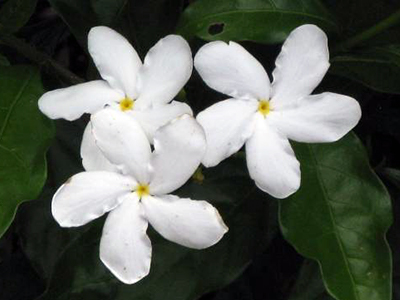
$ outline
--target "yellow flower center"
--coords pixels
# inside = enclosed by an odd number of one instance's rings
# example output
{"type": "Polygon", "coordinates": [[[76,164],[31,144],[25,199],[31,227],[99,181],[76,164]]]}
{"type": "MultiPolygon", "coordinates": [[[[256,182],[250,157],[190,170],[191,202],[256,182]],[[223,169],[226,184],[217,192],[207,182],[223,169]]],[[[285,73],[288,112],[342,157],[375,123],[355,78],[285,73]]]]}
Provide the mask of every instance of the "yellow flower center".
{"type": "Polygon", "coordinates": [[[258,112],[260,113],[265,117],[270,113],[271,109],[270,105],[270,101],[268,100],[261,100],[259,101],[258,112]]]}
{"type": "Polygon", "coordinates": [[[120,104],[120,108],[122,111],[133,110],[134,106],[134,103],[135,101],[128,97],[125,97],[124,99],[120,101],[119,106],[120,104]]]}
{"type": "Polygon", "coordinates": [[[139,198],[141,198],[145,196],[149,195],[149,186],[146,184],[139,184],[136,188],[136,193],[138,194],[139,198]]]}

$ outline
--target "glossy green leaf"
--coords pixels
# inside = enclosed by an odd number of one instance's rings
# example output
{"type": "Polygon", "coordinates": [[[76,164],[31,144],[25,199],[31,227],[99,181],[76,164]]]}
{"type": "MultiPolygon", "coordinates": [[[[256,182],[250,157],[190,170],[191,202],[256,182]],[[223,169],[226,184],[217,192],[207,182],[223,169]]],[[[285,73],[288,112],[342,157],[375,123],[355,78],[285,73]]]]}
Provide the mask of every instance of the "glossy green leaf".
{"type": "Polygon", "coordinates": [[[304,0],[298,1],[276,0],[203,0],[196,1],[187,8],[182,16],[178,27],[177,32],[188,38],[196,36],[206,40],[248,40],[263,43],[277,43],[282,42],[293,29],[303,24],[309,23],[316,24],[326,31],[335,31],[337,28],[334,20],[319,0],[304,0]]]}
{"type": "Polygon", "coordinates": [[[282,233],[300,254],[318,261],[320,265],[326,287],[332,296],[340,300],[391,300],[391,253],[385,235],[392,222],[392,215],[390,198],[385,188],[376,175],[371,169],[363,146],[355,135],[349,134],[336,143],[313,145],[296,144],[295,151],[301,163],[302,173],[302,184],[300,190],[288,199],[280,201],[280,220],[282,233]]]}
{"type": "Polygon", "coordinates": [[[14,32],[21,28],[22,26],[26,24],[36,8],[37,0],[8,0],[1,6],[0,13],[0,32],[5,32],[9,33],[14,32]]]}
{"type": "Polygon", "coordinates": [[[39,71],[31,67],[1,67],[0,69],[0,168],[0,236],[3,234],[13,220],[18,205],[24,201],[36,198],[42,188],[46,178],[46,169],[45,152],[53,135],[53,124],[38,111],[37,100],[44,93],[40,79],[39,71]]]}
{"type": "Polygon", "coordinates": [[[332,65],[330,69],[330,73],[337,75],[356,81],[378,92],[391,93],[400,94],[400,45],[389,45],[387,46],[375,47],[370,49],[364,50],[362,52],[334,57],[331,61],[332,65]]]}
{"type": "Polygon", "coordinates": [[[152,265],[150,275],[134,285],[126,285],[119,282],[100,261],[98,252],[100,239],[104,218],[81,228],[68,229],[59,227],[51,217],[39,218],[40,211],[47,211],[52,194],[48,194],[43,208],[34,207],[29,212],[25,210],[24,219],[33,222],[29,225],[21,220],[24,245],[28,254],[39,270],[44,270],[45,278],[49,278],[48,289],[41,299],[45,300],[72,299],[109,299],[118,300],[133,299],[140,300],[157,299],[192,300],[206,293],[226,285],[235,279],[256,255],[265,249],[270,240],[269,234],[272,224],[276,223],[276,210],[270,208],[271,201],[266,194],[258,190],[248,176],[243,158],[235,157],[212,169],[204,170],[205,181],[192,180],[177,193],[183,197],[189,196],[193,199],[207,199],[218,208],[230,230],[217,245],[205,250],[191,250],[168,241],[159,236],[150,226],[148,231],[153,245],[152,265]],[[38,228],[47,234],[41,236],[39,241],[34,233],[38,230],[33,228],[38,228]],[[56,263],[54,269],[44,255],[56,263]]]}

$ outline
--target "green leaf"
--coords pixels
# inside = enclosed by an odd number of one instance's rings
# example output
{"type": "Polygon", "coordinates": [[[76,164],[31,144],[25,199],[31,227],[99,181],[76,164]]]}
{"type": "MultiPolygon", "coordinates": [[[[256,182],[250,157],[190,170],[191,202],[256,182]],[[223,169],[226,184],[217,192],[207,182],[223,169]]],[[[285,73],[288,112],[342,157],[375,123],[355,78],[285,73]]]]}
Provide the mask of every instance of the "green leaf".
{"type": "Polygon", "coordinates": [[[0,66],[10,66],[10,62],[8,60],[4,55],[0,54],[0,66]]]}
{"type": "MultiPolygon", "coordinates": [[[[193,199],[206,199],[218,208],[229,228],[229,232],[213,247],[203,250],[192,250],[168,241],[161,237],[149,226],[148,232],[152,241],[153,251],[150,275],[134,285],[121,284],[99,260],[99,241],[104,218],[81,228],[68,229],[62,228],[54,229],[55,224],[54,220],[49,220],[47,225],[42,224],[46,218],[40,218],[40,210],[36,207],[29,213],[25,209],[24,220],[31,220],[34,224],[19,220],[22,227],[21,232],[25,232],[23,239],[28,254],[35,264],[43,266],[36,268],[45,270],[46,278],[51,274],[47,290],[41,300],[74,299],[106,299],[121,300],[125,299],[148,300],[168,299],[181,300],[192,300],[207,292],[220,288],[234,280],[247,266],[254,256],[262,252],[270,241],[271,226],[276,224],[276,210],[270,207],[271,202],[265,194],[258,190],[248,176],[244,160],[240,157],[235,157],[215,168],[204,170],[204,180],[200,183],[198,177],[185,185],[178,193],[182,197],[189,196],[193,199]],[[51,264],[45,259],[44,255],[53,259],[59,256],[55,268],[51,271],[51,264]],[[39,241],[32,228],[40,228],[43,233],[39,241]],[[80,235],[73,235],[67,243],[68,235],[80,230],[80,235]],[[60,232],[66,232],[62,236],[60,232]]],[[[45,205],[44,212],[49,213],[48,205],[45,205]]],[[[51,195],[48,195],[47,204],[51,199],[51,195]]]]}
{"type": "Polygon", "coordinates": [[[321,269],[326,287],[332,296],[340,300],[391,300],[391,279],[392,275],[391,254],[385,235],[392,222],[392,215],[390,198],[385,188],[370,167],[364,147],[354,134],[349,134],[336,143],[314,145],[296,144],[295,150],[302,166],[302,185],[299,191],[288,199],[280,202],[280,220],[282,233],[300,254],[318,261],[321,269]]]}
{"type": "Polygon", "coordinates": [[[377,173],[384,175],[382,176],[384,176],[394,185],[399,189],[400,189],[400,170],[391,168],[384,168],[377,173]]]}
{"type": "Polygon", "coordinates": [[[0,193],[0,238],[4,233],[14,218],[18,205],[24,201],[34,199],[38,196],[46,179],[46,167],[45,154],[54,131],[52,123],[39,112],[37,105],[37,100],[43,93],[38,70],[31,67],[21,66],[6,67],[0,66],[0,193]]]}
{"type": "Polygon", "coordinates": [[[341,76],[358,82],[378,92],[400,94],[400,45],[388,45],[364,50],[358,53],[351,54],[334,57],[331,61],[332,65],[330,71],[332,74],[341,76]]]}
{"type": "Polygon", "coordinates": [[[10,33],[18,31],[20,28],[26,24],[31,16],[34,12],[37,4],[37,0],[7,0],[6,3],[1,6],[0,13],[0,32],[5,32],[10,33]]]}
{"type": "Polygon", "coordinates": [[[333,298],[328,295],[324,286],[319,269],[319,267],[317,263],[310,260],[306,260],[303,264],[297,277],[297,280],[291,292],[290,296],[287,300],[333,300],[333,298]]]}
{"type": "MultiPolygon", "coordinates": [[[[363,0],[341,1],[323,0],[331,13],[335,15],[335,17],[338,21],[337,23],[340,27],[342,37],[351,37],[375,25],[389,16],[399,9],[399,4],[397,1],[375,0],[363,0]]],[[[381,45],[384,40],[388,41],[399,40],[399,28],[395,29],[394,30],[390,29],[385,30],[373,37],[372,41],[368,41],[367,43],[372,43],[376,45],[378,41],[381,45]]]]}
{"type": "Polygon", "coordinates": [[[91,27],[99,25],[105,25],[109,26],[113,24],[120,14],[126,4],[127,0],[92,0],[88,1],[74,0],[48,0],[52,6],[60,15],[70,28],[72,32],[81,44],[86,47],[87,43],[87,35],[91,27]]]}
{"type": "Polygon", "coordinates": [[[288,0],[201,0],[193,3],[186,9],[182,16],[176,32],[188,38],[196,36],[206,40],[248,40],[263,43],[277,43],[282,42],[293,29],[303,24],[309,23],[316,24],[326,31],[336,31],[337,29],[335,22],[320,1],[316,0],[286,1],[288,0]]]}
{"type": "Polygon", "coordinates": [[[159,39],[172,32],[176,24],[183,5],[183,0],[92,0],[88,1],[74,0],[48,0],[53,8],[60,14],[82,46],[86,49],[87,41],[87,35],[91,27],[101,25],[112,27],[125,36],[133,45],[138,52],[143,56],[150,47],[159,39]]]}

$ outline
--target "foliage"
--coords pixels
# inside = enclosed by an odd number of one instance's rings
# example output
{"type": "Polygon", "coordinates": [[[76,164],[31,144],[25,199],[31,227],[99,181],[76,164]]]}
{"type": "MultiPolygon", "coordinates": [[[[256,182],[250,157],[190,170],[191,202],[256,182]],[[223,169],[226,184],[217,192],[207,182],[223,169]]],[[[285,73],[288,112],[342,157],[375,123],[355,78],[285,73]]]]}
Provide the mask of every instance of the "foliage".
{"type": "MultiPolygon", "coordinates": [[[[196,0],[87,0],[7,0],[0,3],[0,299],[115,299],[250,300],[267,299],[290,300],[384,300],[399,299],[399,249],[400,139],[400,6],[397,1],[379,0],[334,1],[330,0],[196,0]],[[338,142],[325,144],[292,144],[302,167],[302,185],[300,190],[288,199],[276,200],[257,189],[247,172],[243,152],[239,152],[216,167],[202,170],[178,191],[179,195],[208,200],[220,211],[230,230],[220,243],[206,250],[194,251],[169,242],[153,231],[149,231],[154,247],[151,275],[134,285],[124,285],[114,278],[99,260],[98,249],[104,217],[79,229],[61,229],[51,216],[50,207],[53,194],[68,177],[82,170],[79,148],[87,116],[71,123],[57,119],[55,139],[53,123],[39,112],[36,101],[45,91],[59,88],[98,77],[87,53],[87,32],[95,25],[109,25],[125,35],[142,57],[154,43],[167,34],[176,33],[188,38],[193,54],[202,45],[211,40],[237,41],[257,57],[269,73],[283,41],[294,27],[309,23],[319,25],[329,36],[331,69],[318,90],[348,94],[358,100],[363,110],[363,117],[356,129],[338,142]]],[[[195,72],[179,97],[190,104],[196,113],[224,98],[207,87],[195,72]]]]}

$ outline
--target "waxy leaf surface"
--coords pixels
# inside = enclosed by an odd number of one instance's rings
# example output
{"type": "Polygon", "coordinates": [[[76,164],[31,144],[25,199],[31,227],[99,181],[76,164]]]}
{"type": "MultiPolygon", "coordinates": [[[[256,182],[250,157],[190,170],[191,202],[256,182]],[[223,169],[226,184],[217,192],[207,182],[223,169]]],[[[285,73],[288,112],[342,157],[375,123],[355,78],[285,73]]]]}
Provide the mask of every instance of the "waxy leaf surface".
{"type": "Polygon", "coordinates": [[[325,286],[332,296],[339,300],[391,300],[391,253],[385,235],[392,222],[391,204],[389,195],[381,182],[371,169],[363,146],[354,134],[349,134],[337,142],[330,144],[308,145],[296,144],[295,151],[297,156],[301,162],[302,174],[302,184],[300,190],[290,198],[280,202],[280,220],[282,233],[300,254],[318,261],[320,265],[325,286]]]}
{"type": "Polygon", "coordinates": [[[45,152],[53,135],[53,123],[41,114],[37,106],[37,101],[43,92],[39,72],[36,68],[22,66],[14,67],[6,67],[0,66],[0,73],[0,238],[13,220],[18,205],[24,201],[35,199],[40,192],[46,179],[46,169],[45,152]]]}

